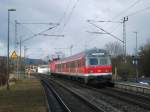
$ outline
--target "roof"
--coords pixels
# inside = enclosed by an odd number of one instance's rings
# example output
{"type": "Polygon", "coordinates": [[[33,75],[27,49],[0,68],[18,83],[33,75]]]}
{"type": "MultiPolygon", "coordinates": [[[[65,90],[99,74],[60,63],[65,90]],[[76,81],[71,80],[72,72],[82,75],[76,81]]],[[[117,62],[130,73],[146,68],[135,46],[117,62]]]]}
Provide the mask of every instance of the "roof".
{"type": "Polygon", "coordinates": [[[77,54],[73,55],[69,57],[63,58],[65,59],[61,59],[55,62],[58,63],[65,63],[69,61],[74,61],[82,58],[86,56],[90,56],[94,53],[105,53],[103,54],[108,55],[107,51],[103,49],[100,49],[95,48],[87,50],[86,50],[77,54]]]}

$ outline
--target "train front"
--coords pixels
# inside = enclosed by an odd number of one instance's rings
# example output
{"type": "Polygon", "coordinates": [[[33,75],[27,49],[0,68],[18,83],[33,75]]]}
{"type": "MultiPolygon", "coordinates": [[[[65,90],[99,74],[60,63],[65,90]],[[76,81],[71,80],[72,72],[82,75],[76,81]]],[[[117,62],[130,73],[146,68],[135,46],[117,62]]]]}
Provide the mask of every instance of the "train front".
{"type": "Polygon", "coordinates": [[[95,49],[97,50],[91,50],[91,51],[87,53],[86,60],[85,75],[86,75],[85,82],[90,83],[109,83],[111,81],[112,77],[112,69],[110,56],[105,50],[99,49],[95,49]]]}

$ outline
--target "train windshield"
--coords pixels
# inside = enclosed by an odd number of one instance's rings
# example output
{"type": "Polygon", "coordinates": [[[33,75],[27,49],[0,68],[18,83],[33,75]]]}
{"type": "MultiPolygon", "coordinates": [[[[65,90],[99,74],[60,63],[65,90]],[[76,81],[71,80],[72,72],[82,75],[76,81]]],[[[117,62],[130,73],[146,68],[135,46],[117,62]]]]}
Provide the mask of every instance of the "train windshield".
{"type": "Polygon", "coordinates": [[[95,66],[99,65],[102,66],[111,65],[111,62],[109,57],[98,57],[96,58],[90,58],[89,61],[89,65],[94,65],[95,66]]]}
{"type": "Polygon", "coordinates": [[[90,59],[89,60],[89,64],[92,65],[98,65],[98,59],[96,58],[92,58],[90,59]]]}
{"type": "Polygon", "coordinates": [[[99,60],[99,65],[103,66],[110,65],[111,65],[110,58],[106,57],[100,57],[99,60]]]}

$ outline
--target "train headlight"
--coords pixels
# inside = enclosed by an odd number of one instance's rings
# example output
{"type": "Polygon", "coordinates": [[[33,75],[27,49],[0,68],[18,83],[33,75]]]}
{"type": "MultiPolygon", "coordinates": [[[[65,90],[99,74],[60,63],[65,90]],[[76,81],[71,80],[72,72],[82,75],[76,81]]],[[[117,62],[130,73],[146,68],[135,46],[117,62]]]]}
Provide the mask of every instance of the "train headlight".
{"type": "Polygon", "coordinates": [[[101,72],[101,70],[98,70],[98,72],[101,72]]]}
{"type": "Polygon", "coordinates": [[[105,70],[105,72],[109,72],[109,70],[105,70]]]}

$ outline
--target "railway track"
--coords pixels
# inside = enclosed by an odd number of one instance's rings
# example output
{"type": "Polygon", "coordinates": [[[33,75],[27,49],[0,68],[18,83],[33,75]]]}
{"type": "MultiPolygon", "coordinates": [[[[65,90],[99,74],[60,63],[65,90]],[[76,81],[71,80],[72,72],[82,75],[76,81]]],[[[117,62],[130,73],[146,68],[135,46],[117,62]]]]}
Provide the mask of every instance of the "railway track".
{"type": "Polygon", "coordinates": [[[126,92],[122,92],[122,91],[110,88],[106,88],[103,90],[98,89],[96,88],[92,88],[92,90],[103,93],[104,94],[109,96],[114,97],[121,100],[132,104],[137,105],[142,108],[149,110],[150,110],[150,98],[147,98],[132,94],[133,93],[126,92]]]}
{"type": "MultiPolygon", "coordinates": [[[[141,111],[141,109],[143,109],[142,111],[146,111],[150,110],[150,105],[149,107],[150,102],[149,98],[133,94],[132,94],[128,92],[123,92],[119,90],[116,90],[112,88],[105,88],[101,89],[93,87],[88,86],[83,84],[81,84],[77,82],[72,82],[71,80],[71,83],[65,84],[70,81],[63,81],[63,83],[63,84],[72,86],[76,88],[76,91],[78,91],[78,93],[84,94],[84,96],[85,96],[89,97],[90,95],[91,93],[91,97],[92,95],[94,96],[93,99],[98,99],[100,98],[100,94],[102,94],[109,97],[113,97],[114,100],[114,98],[118,100],[116,101],[121,100],[119,101],[124,102],[128,105],[130,105],[130,104],[134,106],[135,108],[132,110],[137,110],[141,111]],[[89,95],[85,94],[85,93],[86,92],[88,92],[89,94],[89,95]],[[82,93],[81,92],[82,90],[86,91],[84,92],[82,93]],[[95,91],[96,93],[96,94],[94,93],[95,91]],[[99,97],[98,95],[99,93],[99,97]],[[86,90],[87,89],[89,90],[86,90]],[[138,108],[140,109],[137,109],[138,108]]],[[[125,105],[123,108],[123,105],[121,110],[126,110],[125,107],[126,109],[125,105]]],[[[111,108],[117,111],[119,111],[119,108],[118,110],[114,108],[111,108]]],[[[112,105],[115,106],[116,106],[115,104],[116,102],[112,105]]],[[[58,83],[62,82],[62,81],[58,80],[60,81],[58,83]]],[[[110,106],[107,104],[110,108],[112,106],[110,106]]],[[[131,107],[133,106],[128,106],[131,107]]],[[[71,89],[73,89],[72,87],[71,89]]]]}
{"type": "Polygon", "coordinates": [[[45,93],[47,97],[48,105],[48,112],[72,112],[70,110],[63,101],[58,94],[54,89],[46,80],[42,79],[41,82],[45,90],[45,93]]]}
{"type": "MultiPolygon", "coordinates": [[[[100,107],[96,105],[92,102],[85,98],[80,94],[75,92],[76,91],[73,91],[62,85],[51,80],[52,81],[47,80],[47,78],[43,78],[42,76],[41,80],[43,85],[45,86],[47,95],[48,96],[47,98],[49,102],[50,105],[51,103],[50,107],[52,107],[51,112],[82,112],[108,112],[108,109],[107,111],[100,107]],[[55,91],[55,96],[58,96],[55,98],[60,100],[58,100],[59,102],[55,104],[56,103],[52,104],[52,102],[55,102],[51,99],[50,99],[48,95],[52,94],[51,92],[47,91],[47,88],[51,88],[55,89],[53,88],[57,89],[52,91],[55,91]],[[57,104],[60,103],[61,105],[55,108],[53,106],[59,105],[57,104]],[[61,110],[60,107],[63,103],[62,109],[61,110]],[[57,108],[58,108],[58,111],[57,110],[57,108]],[[66,106],[67,105],[69,106],[66,106]],[[60,111],[59,110],[60,109],[60,111]]],[[[110,112],[112,112],[111,110],[110,112]]]]}

